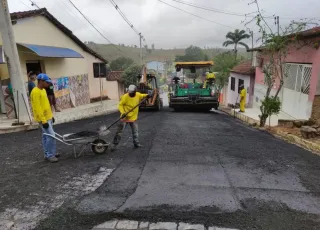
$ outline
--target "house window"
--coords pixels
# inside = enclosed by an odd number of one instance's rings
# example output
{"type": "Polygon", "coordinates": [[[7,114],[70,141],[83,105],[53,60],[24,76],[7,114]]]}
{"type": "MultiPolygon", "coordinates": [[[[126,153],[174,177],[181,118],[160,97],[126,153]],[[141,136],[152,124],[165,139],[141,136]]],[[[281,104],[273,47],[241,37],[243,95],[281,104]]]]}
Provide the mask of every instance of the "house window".
{"type": "Polygon", "coordinates": [[[308,95],[310,91],[310,84],[312,68],[312,65],[308,64],[287,63],[284,66],[284,87],[288,89],[302,93],[308,95]]]}
{"type": "Polygon", "coordinates": [[[244,80],[242,79],[238,79],[238,93],[242,92],[241,91],[241,86],[244,85],[244,80]]]}
{"type": "Polygon", "coordinates": [[[105,78],[107,75],[107,71],[106,64],[104,63],[93,63],[93,66],[94,78],[105,78]]]}
{"type": "Polygon", "coordinates": [[[233,77],[231,77],[231,90],[234,91],[235,91],[235,78],[233,77]]]}
{"type": "Polygon", "coordinates": [[[38,74],[44,72],[41,67],[41,65],[40,61],[26,61],[26,65],[27,73],[29,73],[31,71],[36,74],[38,74]]]}

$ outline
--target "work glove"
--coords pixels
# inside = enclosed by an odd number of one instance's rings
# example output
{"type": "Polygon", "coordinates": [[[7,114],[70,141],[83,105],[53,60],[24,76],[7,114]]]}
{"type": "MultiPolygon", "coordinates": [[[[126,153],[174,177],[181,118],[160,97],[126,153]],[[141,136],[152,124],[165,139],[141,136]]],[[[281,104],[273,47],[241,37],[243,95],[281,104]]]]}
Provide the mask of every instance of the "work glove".
{"type": "Polygon", "coordinates": [[[42,127],[45,129],[48,129],[49,128],[49,124],[48,123],[44,123],[43,125],[42,123],[42,127]]]}
{"type": "Polygon", "coordinates": [[[54,125],[55,121],[55,118],[53,116],[52,118],[52,122],[54,125]]]}
{"type": "Polygon", "coordinates": [[[120,118],[123,119],[128,115],[126,114],[121,114],[120,118]]]}

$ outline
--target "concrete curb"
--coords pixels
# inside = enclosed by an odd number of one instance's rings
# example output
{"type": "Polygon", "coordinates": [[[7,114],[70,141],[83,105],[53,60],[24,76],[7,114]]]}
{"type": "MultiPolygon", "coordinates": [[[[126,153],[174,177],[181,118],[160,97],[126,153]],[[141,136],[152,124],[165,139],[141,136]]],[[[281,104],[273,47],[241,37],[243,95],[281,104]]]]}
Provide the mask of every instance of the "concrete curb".
{"type": "MultiPolygon", "coordinates": [[[[116,112],[119,110],[115,108],[113,109],[105,110],[104,111],[102,107],[100,108],[93,107],[83,113],[82,114],[77,111],[72,112],[67,115],[59,116],[59,114],[56,114],[55,117],[57,121],[56,121],[55,125],[60,124],[66,123],[74,121],[79,120],[90,118],[98,116],[111,114],[116,112]]],[[[32,123],[34,124],[30,124],[22,126],[14,126],[6,128],[1,128],[0,130],[0,134],[12,133],[17,132],[35,130],[39,128],[39,125],[36,123],[32,123]]]]}
{"type": "Polygon", "coordinates": [[[235,118],[236,118],[246,123],[251,124],[259,124],[259,121],[249,117],[244,114],[243,114],[239,112],[235,112],[237,111],[227,109],[223,107],[220,107],[219,109],[224,112],[235,118]]]}
{"type": "MultiPolygon", "coordinates": [[[[271,132],[266,129],[261,130],[263,129],[258,128],[259,130],[264,131],[278,138],[285,140],[290,143],[296,145],[312,152],[315,154],[320,156],[320,145],[312,142],[310,141],[286,132],[279,130],[278,129],[276,133],[271,132]]],[[[220,110],[221,110],[229,115],[234,117],[248,124],[259,124],[259,121],[256,120],[246,116],[245,115],[238,112],[236,112],[235,116],[233,110],[229,111],[228,109],[224,108],[220,108],[220,110]]]]}

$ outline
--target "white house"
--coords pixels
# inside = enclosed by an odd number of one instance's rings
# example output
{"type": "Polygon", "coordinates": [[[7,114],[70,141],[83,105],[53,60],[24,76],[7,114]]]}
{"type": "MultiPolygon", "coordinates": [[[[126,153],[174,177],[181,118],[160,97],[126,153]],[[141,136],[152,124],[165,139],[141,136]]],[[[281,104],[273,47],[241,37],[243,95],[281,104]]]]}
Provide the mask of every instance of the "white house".
{"type": "Polygon", "coordinates": [[[247,60],[234,67],[231,71],[228,84],[227,97],[227,105],[231,106],[236,104],[239,103],[240,97],[239,99],[240,87],[243,83],[245,85],[243,86],[247,89],[247,93],[246,106],[250,108],[253,104],[254,87],[255,79],[255,71],[253,66],[252,68],[252,62],[251,60],[247,60]]]}

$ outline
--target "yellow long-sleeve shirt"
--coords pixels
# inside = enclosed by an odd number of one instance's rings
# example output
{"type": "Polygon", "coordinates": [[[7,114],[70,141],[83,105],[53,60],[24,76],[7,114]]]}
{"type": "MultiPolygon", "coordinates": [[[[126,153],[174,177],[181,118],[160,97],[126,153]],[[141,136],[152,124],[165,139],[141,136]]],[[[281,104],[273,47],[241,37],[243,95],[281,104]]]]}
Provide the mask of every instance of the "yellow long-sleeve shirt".
{"type": "MultiPolygon", "coordinates": [[[[148,96],[148,94],[142,94],[138,92],[137,92],[135,96],[136,97],[130,97],[128,93],[124,94],[121,98],[118,108],[121,114],[125,114],[141,102],[144,98],[148,96]]],[[[138,119],[139,107],[136,107],[134,110],[129,113],[123,121],[128,122],[133,122],[137,120],[138,119]]]]}
{"type": "Polygon", "coordinates": [[[35,87],[32,91],[30,97],[31,103],[35,121],[36,121],[43,124],[47,123],[47,121],[52,119],[53,116],[50,104],[48,99],[47,94],[45,89],[42,89],[42,90],[37,87],[35,87]]]}
{"type": "Polygon", "coordinates": [[[246,98],[246,96],[247,92],[245,88],[241,90],[240,93],[240,100],[245,100],[246,98]]]}

